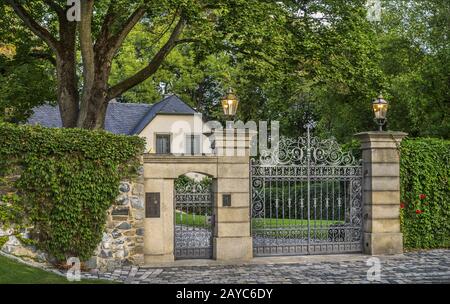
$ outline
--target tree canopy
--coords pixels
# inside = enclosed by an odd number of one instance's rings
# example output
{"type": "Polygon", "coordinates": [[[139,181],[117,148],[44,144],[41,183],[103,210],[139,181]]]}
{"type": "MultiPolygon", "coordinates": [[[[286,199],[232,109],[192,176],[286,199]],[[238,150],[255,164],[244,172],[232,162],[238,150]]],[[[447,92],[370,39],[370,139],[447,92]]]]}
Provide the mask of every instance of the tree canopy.
{"type": "Polygon", "coordinates": [[[449,2],[437,0],[382,0],[381,22],[370,22],[367,18],[366,0],[289,0],[281,1],[231,0],[222,1],[192,0],[140,1],[82,1],[82,21],[69,23],[62,17],[67,9],[64,1],[24,1],[2,0],[0,12],[4,17],[0,24],[0,108],[9,108],[9,119],[25,120],[33,106],[47,102],[59,103],[65,127],[102,128],[107,102],[114,97],[125,102],[154,103],[160,99],[159,82],[169,83],[170,90],[211,118],[221,118],[218,101],[228,87],[234,87],[241,101],[237,117],[243,120],[279,120],[285,135],[296,136],[302,133],[305,121],[312,117],[318,122],[317,133],[347,141],[357,132],[374,129],[370,103],[381,91],[391,105],[388,114],[388,128],[405,131],[415,136],[429,135],[448,138],[450,134],[450,89],[449,2]]]}

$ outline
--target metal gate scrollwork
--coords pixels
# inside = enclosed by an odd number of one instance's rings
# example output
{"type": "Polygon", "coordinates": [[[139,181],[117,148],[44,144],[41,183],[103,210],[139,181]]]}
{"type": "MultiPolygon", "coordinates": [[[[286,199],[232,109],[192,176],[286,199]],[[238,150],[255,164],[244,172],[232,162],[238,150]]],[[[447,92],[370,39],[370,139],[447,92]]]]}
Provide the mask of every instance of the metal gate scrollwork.
{"type": "Polygon", "coordinates": [[[254,252],[254,256],[281,255],[293,255],[327,253],[362,252],[362,163],[349,152],[343,151],[335,139],[321,139],[310,135],[311,126],[307,126],[307,136],[296,139],[281,138],[277,146],[269,152],[263,153],[256,159],[252,159],[250,167],[252,212],[252,231],[254,252]]]}
{"type": "Polygon", "coordinates": [[[175,259],[184,259],[203,258],[207,259],[212,258],[213,251],[212,244],[214,219],[213,216],[213,194],[210,183],[203,183],[192,180],[187,183],[175,183],[175,192],[174,196],[175,202],[175,259]]]}

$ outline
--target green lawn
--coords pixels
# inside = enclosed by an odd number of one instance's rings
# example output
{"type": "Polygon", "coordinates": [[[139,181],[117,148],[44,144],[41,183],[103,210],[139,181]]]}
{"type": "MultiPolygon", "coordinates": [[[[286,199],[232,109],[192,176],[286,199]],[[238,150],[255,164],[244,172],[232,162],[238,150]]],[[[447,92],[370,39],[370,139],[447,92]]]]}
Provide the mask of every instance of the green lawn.
{"type": "MultiPolygon", "coordinates": [[[[308,223],[307,219],[285,219],[265,218],[260,219],[252,219],[252,228],[276,228],[294,226],[302,226],[307,227],[308,223]]],[[[209,227],[210,225],[207,221],[204,215],[195,215],[188,213],[180,213],[178,210],[176,213],[176,224],[179,225],[195,227],[209,227]]],[[[340,224],[344,223],[343,221],[331,220],[311,220],[310,223],[311,227],[318,226],[327,227],[333,224],[340,224]]]]}
{"type": "Polygon", "coordinates": [[[206,215],[195,215],[188,213],[182,213],[178,211],[176,213],[176,224],[179,225],[197,227],[203,227],[205,228],[210,227],[210,222],[209,224],[205,216],[206,215]]]}
{"type": "MultiPolygon", "coordinates": [[[[64,277],[33,267],[31,267],[8,258],[0,255],[0,284],[68,284],[73,283],[70,282],[64,277]]],[[[77,284],[112,284],[115,283],[110,281],[104,280],[81,280],[80,282],[72,282],[77,284]]]]}
{"type": "MultiPolygon", "coordinates": [[[[299,226],[303,226],[307,227],[309,221],[305,219],[283,219],[267,218],[263,218],[259,219],[255,218],[256,219],[252,219],[252,227],[257,228],[273,228],[280,227],[299,226]]],[[[344,223],[343,221],[321,220],[313,220],[313,218],[310,222],[310,226],[313,227],[314,225],[319,226],[329,226],[333,224],[340,224],[344,223]]]]}
{"type": "MultiPolygon", "coordinates": [[[[307,238],[308,219],[285,219],[263,218],[261,219],[252,219],[252,228],[255,229],[254,234],[260,234],[265,237],[284,238],[298,238],[302,239],[307,238]]],[[[329,238],[329,226],[335,224],[341,224],[345,222],[341,221],[321,220],[310,220],[311,236],[314,239],[321,240],[325,240],[329,238]]]]}
{"type": "MultiPolygon", "coordinates": [[[[265,237],[282,238],[298,238],[303,239],[307,238],[307,233],[308,221],[305,219],[287,219],[263,218],[261,219],[252,219],[252,227],[254,229],[254,235],[260,235],[265,237]]],[[[329,220],[310,220],[311,234],[311,238],[318,240],[325,240],[329,239],[329,226],[335,224],[343,224],[345,221],[329,220]],[[315,226],[318,229],[314,229],[315,226]]],[[[191,227],[195,227],[210,228],[210,226],[207,222],[204,215],[195,215],[177,212],[176,215],[176,224],[191,227]]]]}

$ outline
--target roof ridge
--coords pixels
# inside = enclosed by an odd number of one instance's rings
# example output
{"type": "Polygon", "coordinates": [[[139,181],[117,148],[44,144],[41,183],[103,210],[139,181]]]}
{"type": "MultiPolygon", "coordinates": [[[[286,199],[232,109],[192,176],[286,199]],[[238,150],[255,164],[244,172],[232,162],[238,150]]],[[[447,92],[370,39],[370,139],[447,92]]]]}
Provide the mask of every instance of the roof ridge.
{"type": "MultiPolygon", "coordinates": [[[[109,105],[114,104],[128,105],[139,106],[152,106],[155,104],[149,103],[136,103],[120,102],[116,102],[114,103],[109,103],[109,105]]],[[[59,107],[59,105],[58,104],[54,105],[48,104],[44,104],[34,107],[33,106],[33,110],[35,108],[45,107],[46,106],[54,108],[59,107]]]]}
{"type": "Polygon", "coordinates": [[[169,98],[175,95],[169,95],[171,96],[162,97],[164,98],[154,104],[155,105],[163,103],[164,101],[168,101],[169,98]]]}
{"type": "Polygon", "coordinates": [[[166,99],[168,99],[168,101],[162,108],[157,111],[163,111],[165,107],[166,105],[167,107],[167,105],[170,100],[169,100],[171,97],[175,97],[179,100],[178,101],[182,103],[188,107],[196,113],[198,113],[198,111],[191,106],[185,102],[176,94],[173,94],[163,99],[161,102],[165,100],[166,99]]]}
{"type": "Polygon", "coordinates": [[[173,95],[166,98],[164,98],[161,102],[162,104],[162,101],[165,101],[165,103],[163,103],[161,108],[158,111],[158,112],[163,111],[164,111],[165,107],[169,104],[170,100],[170,97],[174,96],[173,95]]]}
{"type": "Polygon", "coordinates": [[[113,103],[109,103],[112,104],[119,104],[130,105],[134,105],[132,106],[136,105],[143,106],[141,105],[148,106],[153,106],[153,104],[147,103],[137,103],[121,102],[117,102],[113,103]]]}
{"type": "Polygon", "coordinates": [[[132,134],[136,134],[138,129],[139,129],[141,124],[145,121],[150,113],[151,112],[155,110],[155,106],[161,102],[156,102],[158,103],[153,104],[148,110],[136,124],[133,128],[132,130],[132,134]]]}
{"type": "MultiPolygon", "coordinates": [[[[141,132],[153,119],[157,114],[172,114],[176,115],[177,113],[181,113],[181,111],[171,111],[170,107],[167,112],[164,112],[167,105],[171,102],[171,98],[177,99],[175,104],[181,104],[188,107],[193,112],[187,113],[182,113],[188,115],[192,115],[199,112],[190,106],[183,101],[180,97],[175,94],[170,95],[172,96],[167,96],[162,100],[152,105],[152,106],[149,110],[143,117],[136,125],[132,132],[134,134],[141,132]]],[[[183,111],[186,112],[186,110],[183,111]]]]}

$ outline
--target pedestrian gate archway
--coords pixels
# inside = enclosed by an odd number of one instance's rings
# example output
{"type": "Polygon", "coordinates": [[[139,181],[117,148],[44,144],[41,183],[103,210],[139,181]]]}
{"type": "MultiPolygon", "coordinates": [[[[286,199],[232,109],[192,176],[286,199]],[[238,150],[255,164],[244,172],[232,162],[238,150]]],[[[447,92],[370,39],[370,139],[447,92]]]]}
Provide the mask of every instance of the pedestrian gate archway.
{"type": "Polygon", "coordinates": [[[308,127],[307,136],[296,139],[281,138],[277,147],[269,153],[264,153],[258,158],[251,161],[251,170],[252,226],[254,256],[281,255],[293,255],[327,253],[362,252],[362,164],[351,153],[342,151],[337,142],[332,138],[323,140],[310,136],[308,127]]]}
{"type": "Polygon", "coordinates": [[[199,181],[184,176],[175,181],[175,192],[174,196],[175,200],[175,238],[175,246],[174,254],[176,259],[210,259],[213,255],[213,237],[214,215],[212,183],[211,179],[207,178],[199,181]]]}

